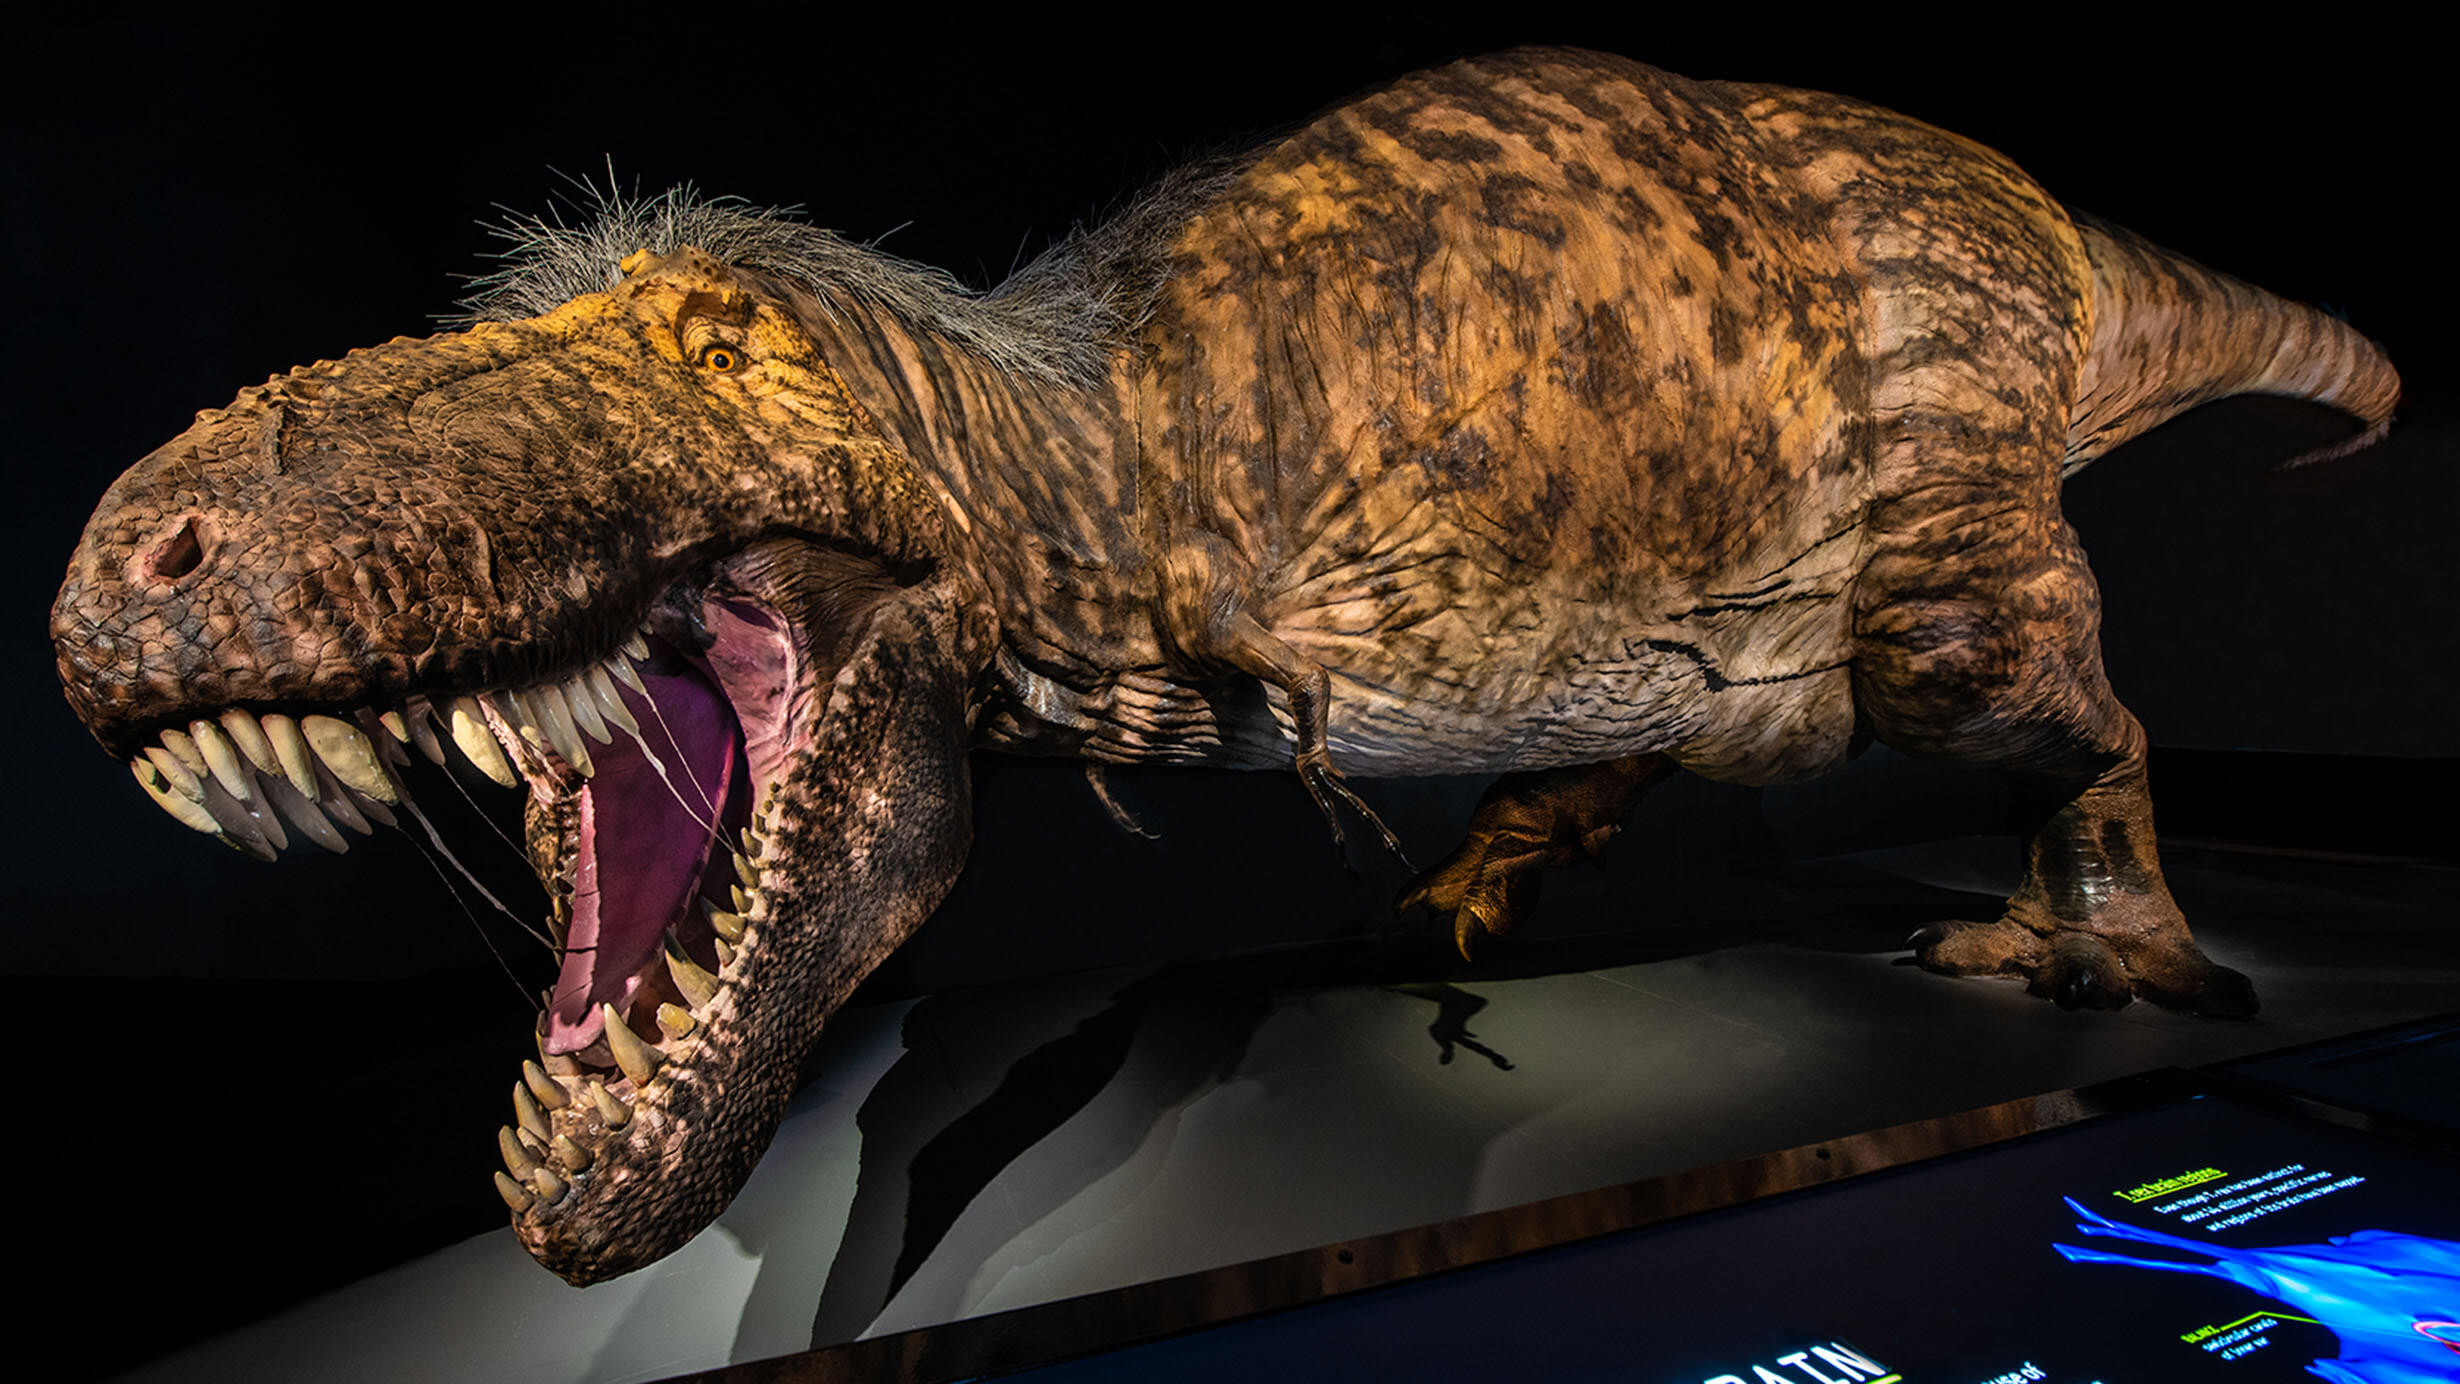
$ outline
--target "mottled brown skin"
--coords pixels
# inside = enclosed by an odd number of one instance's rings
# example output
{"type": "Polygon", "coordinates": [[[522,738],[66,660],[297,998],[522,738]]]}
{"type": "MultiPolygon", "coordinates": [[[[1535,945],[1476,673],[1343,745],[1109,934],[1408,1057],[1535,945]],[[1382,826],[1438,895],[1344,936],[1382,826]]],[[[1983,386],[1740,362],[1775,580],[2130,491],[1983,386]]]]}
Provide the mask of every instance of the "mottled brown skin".
{"type": "Polygon", "coordinates": [[[124,477],[98,512],[53,619],[70,700],[115,754],[206,708],[302,709],[517,685],[605,655],[674,583],[711,569],[789,612],[849,603],[778,576],[857,560],[893,598],[808,622],[842,644],[863,634],[861,697],[813,724],[864,748],[800,760],[780,791],[784,878],[748,982],[649,1114],[612,1136],[562,1209],[515,1215],[543,1260],[579,1282],[644,1263],[706,1224],[764,1145],[796,1056],[849,986],[935,905],[962,858],[965,749],[1299,769],[1328,816],[1374,818],[1341,775],[1500,771],[1463,844],[1402,896],[1455,915],[1457,938],[1510,929],[1534,902],[1540,870],[1594,854],[1662,768],[1760,784],[1822,773],[1870,736],[1914,754],[2005,767],[2033,804],[2024,881],[1999,923],[1934,930],[1917,951],[1937,971],[2015,976],[2066,1005],[2154,1001],[2217,1015],[2253,1012],[2245,980],[2201,956],[2159,875],[2140,729],[2102,675],[2095,585],[2058,505],[2061,475],[2183,408],[2237,391],[2296,394],[2383,425],[2398,392],[2390,367],[2348,328],[2070,214],[2000,156],[1914,121],[1839,97],[1687,80],[1593,53],[1527,49],[1412,76],[1350,102],[1257,154],[1176,232],[1153,310],[1096,382],[1024,377],[897,313],[678,251],[540,320],[363,351],[252,390],[124,477]],[[742,352],[736,372],[704,368],[710,339],[742,352]]]}

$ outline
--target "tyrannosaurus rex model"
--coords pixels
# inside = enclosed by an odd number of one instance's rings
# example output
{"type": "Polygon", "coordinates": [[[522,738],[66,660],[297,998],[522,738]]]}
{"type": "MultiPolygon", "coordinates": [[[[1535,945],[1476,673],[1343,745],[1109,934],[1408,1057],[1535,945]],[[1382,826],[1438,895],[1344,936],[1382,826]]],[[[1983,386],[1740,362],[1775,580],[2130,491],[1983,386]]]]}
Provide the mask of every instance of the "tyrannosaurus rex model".
{"type": "Polygon", "coordinates": [[[1463,845],[1404,896],[1452,915],[1461,942],[1520,920],[1543,869],[1596,849],[1665,768],[1761,784],[1833,769],[1860,739],[2011,771],[2034,803],[2023,883],[1998,923],[1933,930],[1917,950],[1934,971],[2017,976],[2061,1002],[2251,1013],[2250,987],[2200,954],[2160,875],[2139,730],[2102,675],[2094,582],[2059,509],[2060,477],[2186,407],[2240,391],[2299,395],[2385,426],[2398,380],[2354,331],[2069,212],[1992,151],[1870,105],[1796,90],[1683,80],[1612,56],[1529,49],[1403,78],[1245,157],[1193,168],[984,296],[773,215],[674,197],[620,206],[590,232],[546,228],[464,331],[371,347],[255,386],[126,473],[101,501],[52,617],[72,706],[173,817],[255,855],[412,810],[399,771],[414,752],[529,788],[529,843],[564,954],[502,1143],[501,1191],[538,1259],[578,1284],[647,1264],[707,1225],[761,1157],[805,1050],[852,987],[934,909],[966,859],[970,750],[1295,769],[1327,815],[1378,824],[1342,776],[1500,772],[1463,845]]]}

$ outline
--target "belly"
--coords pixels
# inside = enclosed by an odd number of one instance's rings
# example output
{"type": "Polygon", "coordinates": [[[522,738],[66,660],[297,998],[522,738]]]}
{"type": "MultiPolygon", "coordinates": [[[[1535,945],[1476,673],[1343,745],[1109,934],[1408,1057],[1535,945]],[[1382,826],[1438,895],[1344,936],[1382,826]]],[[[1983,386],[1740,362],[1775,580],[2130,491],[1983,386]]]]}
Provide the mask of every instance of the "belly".
{"type": "MultiPolygon", "coordinates": [[[[1781,782],[1823,773],[1843,762],[1854,724],[1848,665],[1848,605],[1842,598],[1810,598],[1695,612],[1684,618],[1629,624],[1576,641],[1553,641],[1544,660],[1528,664],[1499,649],[1481,663],[1403,671],[1376,660],[1364,667],[1327,660],[1332,676],[1331,748],[1337,764],[1361,776],[1530,771],[1659,751],[1706,777],[1746,783],[1781,782]]],[[[1286,748],[1289,726],[1286,706],[1272,696],[1270,740],[1286,748]]]]}

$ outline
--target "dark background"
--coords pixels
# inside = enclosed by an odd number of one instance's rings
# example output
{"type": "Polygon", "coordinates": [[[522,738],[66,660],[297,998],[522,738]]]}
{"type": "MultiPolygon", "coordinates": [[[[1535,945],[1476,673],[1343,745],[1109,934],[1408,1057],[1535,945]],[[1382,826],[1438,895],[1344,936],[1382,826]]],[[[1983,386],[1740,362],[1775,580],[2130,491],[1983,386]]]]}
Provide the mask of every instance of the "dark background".
{"type": "MultiPolygon", "coordinates": [[[[2128,16],[2124,32],[2095,31],[2089,14],[1963,20],[1895,10],[1633,9],[1622,23],[1367,12],[1054,10],[1034,20],[819,6],[792,20],[734,8],[592,6],[562,15],[275,5],[175,16],[69,8],[11,34],[0,179],[0,282],[9,314],[0,427],[11,516],[0,603],[0,706],[15,754],[1,865],[21,1049],[49,1055],[32,1101],[66,1138],[28,1163],[79,1180],[56,1278],[62,1292],[178,1281],[158,1314],[103,1341],[101,1360],[132,1358],[398,1251],[498,1223],[485,1173],[528,1015],[471,927],[400,839],[260,868],[167,823],[85,737],[59,699],[41,623],[83,520],[113,475],[242,387],[295,364],[432,326],[491,249],[482,221],[545,208],[574,175],[653,189],[683,180],[762,203],[802,203],[819,222],[985,284],[1187,154],[1261,137],[1363,86],[1446,58],[1532,41],[1607,47],[1682,73],[1834,89],[1896,107],[2004,150],[2064,199],[2281,294],[2329,305],[2384,343],[2408,382],[2401,432],[2367,456],[2278,477],[2265,468],[2346,427],[2308,407],[2257,400],[2208,409],[2106,459],[2071,485],[2067,502],[2104,583],[2111,676],[2161,747],[2375,757],[2452,778],[2450,529],[2460,514],[2444,173],[2451,120],[2427,44],[2369,27],[2201,34],[2128,16]],[[242,1239],[291,1266],[279,1281],[210,1271],[242,1239]]],[[[1113,832],[1068,767],[986,762],[976,867],[896,979],[924,987],[1126,957],[1108,938],[1169,954],[1380,928],[1396,868],[1354,854],[1346,869],[1286,775],[1119,774],[1119,793],[1166,834],[1157,845],[1113,832]]],[[[1999,825],[1988,779],[1878,758],[1834,784],[1765,795],[1678,782],[1623,854],[1712,871],[1735,859],[1999,825]]],[[[1369,785],[1369,794],[1423,854],[1439,853],[1477,785],[1369,785]]],[[[502,848],[466,821],[446,833],[475,868],[520,887],[502,848]]],[[[536,953],[500,922],[487,935],[544,979],[536,953]]]]}

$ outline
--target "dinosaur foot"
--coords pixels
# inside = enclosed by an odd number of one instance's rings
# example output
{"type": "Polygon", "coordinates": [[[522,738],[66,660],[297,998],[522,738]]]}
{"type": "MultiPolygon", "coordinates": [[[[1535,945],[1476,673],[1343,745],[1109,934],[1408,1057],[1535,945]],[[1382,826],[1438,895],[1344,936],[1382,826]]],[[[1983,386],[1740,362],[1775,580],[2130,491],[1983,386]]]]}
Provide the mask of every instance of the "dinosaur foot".
{"type": "Polygon", "coordinates": [[[1481,932],[1500,937],[1536,910],[1543,874],[1555,852],[1542,848],[1512,853],[1496,853],[1494,842],[1472,838],[1433,868],[1416,876],[1396,897],[1393,910],[1399,914],[1421,906],[1452,919],[1455,944],[1464,960],[1471,960],[1474,939],[1481,932]]]}
{"type": "Polygon", "coordinates": [[[1987,924],[1951,921],[1926,926],[1909,939],[1918,965],[1946,975],[2024,978],[2029,992],[2067,1009],[2120,1009],[2141,998],[2162,1006],[2216,1018],[2250,1019],[2259,1008],[2251,982],[2241,973],[2211,961],[2189,940],[2166,937],[2115,937],[2070,927],[2056,927],[2043,934],[2011,917],[1987,924]]]}
{"type": "Polygon", "coordinates": [[[1508,774],[1489,787],[1476,806],[1462,844],[1434,868],[1418,875],[1395,899],[1396,913],[1422,905],[1453,920],[1456,945],[1467,960],[1477,933],[1504,935],[1535,911],[1544,871],[1580,863],[1603,865],[1603,852],[1645,790],[1672,767],[1661,755],[1647,754],[1591,764],[1508,774]]]}

